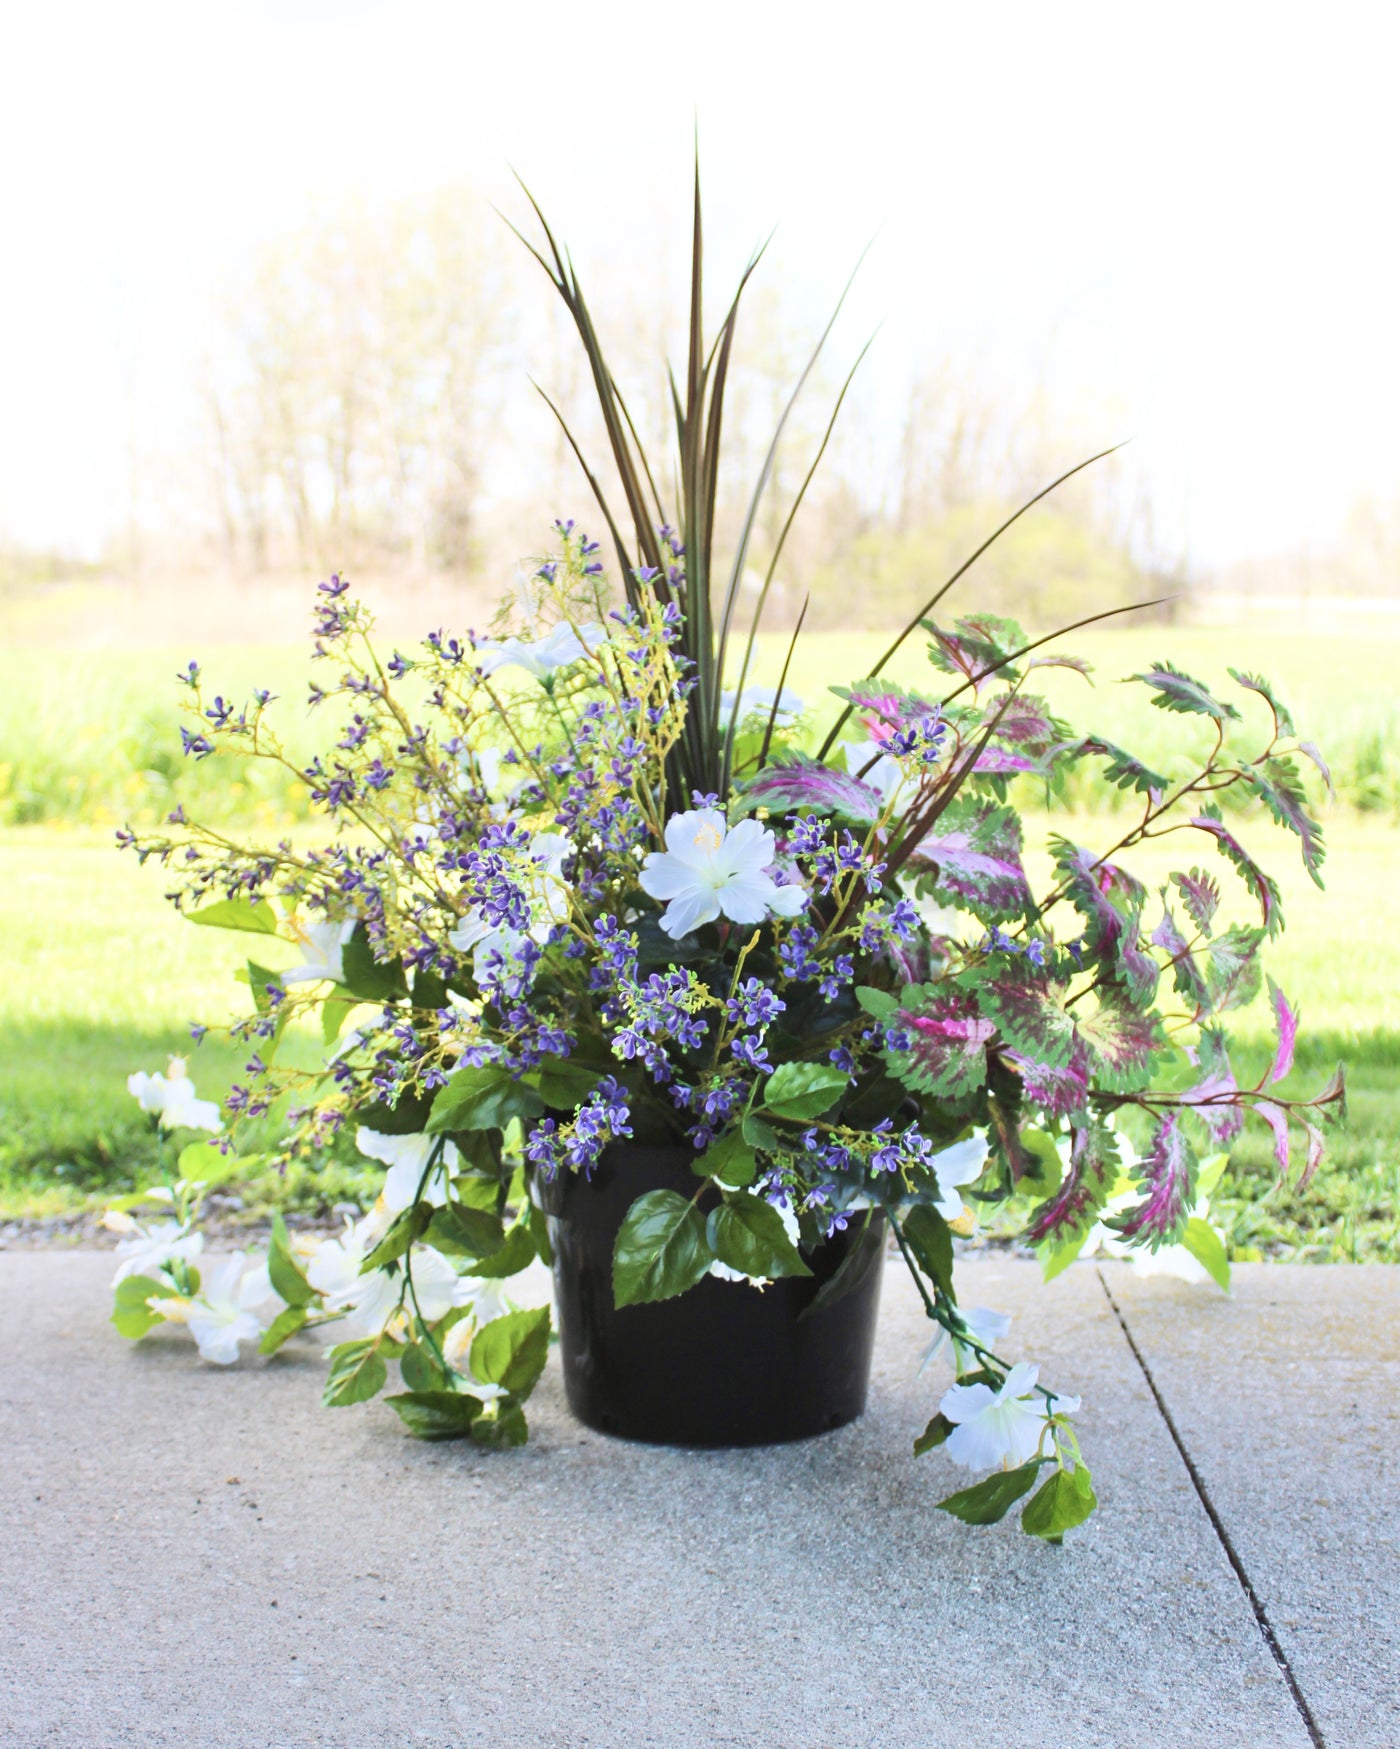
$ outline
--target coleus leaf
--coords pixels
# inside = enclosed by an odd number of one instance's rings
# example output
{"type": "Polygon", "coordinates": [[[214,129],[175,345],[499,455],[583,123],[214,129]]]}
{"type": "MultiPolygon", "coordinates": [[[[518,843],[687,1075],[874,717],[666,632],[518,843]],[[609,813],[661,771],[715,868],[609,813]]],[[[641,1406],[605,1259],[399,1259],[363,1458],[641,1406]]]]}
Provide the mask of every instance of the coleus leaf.
{"type": "Polygon", "coordinates": [[[947,806],[933,830],[921,840],[909,859],[911,869],[933,871],[933,892],[945,902],[974,910],[983,921],[1001,921],[1024,914],[1033,901],[1022,863],[1022,831],[1017,811],[988,797],[962,797],[947,806]]]}
{"type": "MultiPolygon", "coordinates": [[[[898,730],[939,713],[940,707],[933,701],[883,680],[871,679],[846,687],[835,686],[828,689],[835,695],[843,698],[867,718],[873,718],[880,728],[898,730]]],[[[876,739],[884,738],[877,733],[876,739]]]]}
{"type": "Polygon", "coordinates": [[[1153,663],[1146,674],[1134,674],[1131,679],[1142,682],[1153,689],[1156,695],[1151,701],[1154,705],[1170,712],[1205,715],[1217,721],[1240,720],[1241,714],[1235,706],[1216,699],[1205,685],[1167,662],[1153,663]]]}
{"type": "Polygon", "coordinates": [[[737,812],[748,812],[761,805],[775,811],[809,807],[861,824],[871,824],[879,817],[883,806],[879,792],[849,773],[801,756],[770,764],[753,779],[737,802],[737,812]]]}
{"type": "Polygon", "coordinates": [[[1085,1111],[1089,1088],[1089,1057],[1082,1040],[1076,1037],[1070,1059],[1065,1065],[1051,1066],[1010,1048],[999,1054],[1021,1074],[1023,1098],[1043,1109],[1048,1115],[1059,1118],[1075,1118],[1085,1111]]]}
{"type": "Polygon", "coordinates": [[[1146,1193],[1142,1200],[1108,1222],[1127,1239],[1149,1241],[1152,1249],[1179,1240],[1195,1200],[1197,1158],[1177,1112],[1169,1112],[1158,1122],[1148,1155],[1138,1164],[1138,1181],[1146,1193]]]}
{"type": "Polygon", "coordinates": [[[1069,1168],[1057,1192],[1034,1211],[1024,1237],[1033,1245],[1051,1244],[1057,1249],[1087,1236],[1111,1194],[1121,1168],[1116,1136],[1100,1124],[1091,1122],[1074,1130],[1069,1168]]]}
{"type": "Polygon", "coordinates": [[[1329,766],[1317,745],[1309,740],[1298,743],[1298,750],[1314,764],[1322,777],[1329,795],[1335,794],[1329,766]]]}
{"type": "Polygon", "coordinates": [[[1080,746],[1081,753],[1105,757],[1108,762],[1103,775],[1115,787],[1148,795],[1161,794],[1169,787],[1169,780],[1117,745],[1101,737],[1093,737],[1083,741],[1080,746]]]}
{"type": "Polygon", "coordinates": [[[1290,1005],[1286,996],[1270,976],[1267,985],[1277,1030],[1277,1046],[1274,1061],[1268,1075],[1269,1082],[1275,1083],[1284,1079],[1292,1069],[1299,1024],[1299,1015],[1290,1005]]]}
{"type": "Polygon", "coordinates": [[[1231,667],[1227,671],[1237,684],[1262,696],[1269,705],[1275,722],[1276,734],[1280,737],[1292,737],[1297,733],[1291,714],[1286,706],[1280,701],[1267,680],[1263,677],[1240,671],[1231,667]]]}
{"type": "Polygon", "coordinates": [[[1262,984],[1262,972],[1257,953],[1264,938],[1264,930],[1234,926],[1210,942],[1207,949],[1207,994],[1211,1011],[1218,1014],[1246,1006],[1257,996],[1262,984]]]}
{"type": "Polygon", "coordinates": [[[1273,1133],[1275,1158],[1281,1179],[1287,1175],[1290,1162],[1290,1146],[1287,1111],[1270,1101],[1258,1100],[1252,1106],[1253,1112],[1268,1124],[1273,1133]]]}
{"type": "Polygon", "coordinates": [[[990,744],[977,755],[972,768],[973,775],[983,776],[1011,776],[1045,771],[1044,760],[1028,754],[990,744]]]}
{"type": "Polygon", "coordinates": [[[985,708],[985,719],[998,718],[993,738],[1023,749],[1042,752],[1064,738],[1064,726],[1053,717],[1045,700],[1033,695],[1017,694],[1009,698],[1003,693],[989,700],[985,708]]]}
{"type": "Polygon", "coordinates": [[[1141,945],[1140,934],[1147,889],[1129,871],[1093,856],[1092,852],[1057,837],[1051,841],[1055,859],[1068,899],[1086,920],[1086,932],[1090,945],[1111,963],[1134,1005],[1146,1008],[1155,995],[1160,973],[1156,960],[1141,945]]]}
{"type": "Polygon", "coordinates": [[[1064,1006],[1069,987],[1055,982],[1019,959],[976,986],[981,1008],[995,1020],[1002,1038],[1011,1048],[1038,1063],[1061,1069],[1070,1064],[1076,1040],[1075,1020],[1064,1006]]]}
{"type": "Polygon", "coordinates": [[[1181,1096],[1183,1107],[1189,1109],[1205,1128],[1213,1143],[1220,1147],[1228,1147],[1238,1136],[1243,1128],[1244,1114],[1237,1097],[1238,1086],[1230,1060],[1227,1039],[1218,1027],[1203,1028],[1196,1056],[1202,1077],[1181,1096]]]}
{"type": "Polygon", "coordinates": [[[1212,876],[1196,867],[1187,873],[1174,872],[1170,878],[1180,894],[1185,910],[1200,931],[1208,936],[1220,902],[1220,892],[1218,884],[1212,876]]]}
{"type": "Polygon", "coordinates": [[[1104,1092],[1126,1093],[1140,1090],[1151,1081],[1154,1056],[1168,1044],[1158,1015],[1137,1009],[1116,986],[1102,986],[1097,992],[1097,1007],[1078,1021],[1080,1035],[1089,1050],[1095,1088],[1104,1092]]]}
{"type": "Polygon", "coordinates": [[[940,1098],[954,1099],[977,1090],[985,1082],[987,1070],[986,1046],[996,1031],[995,1024],[981,1016],[976,1000],[966,992],[943,990],[933,993],[916,1009],[901,1007],[891,1023],[897,1037],[903,1036],[905,1045],[887,1047],[886,1060],[891,1072],[911,1090],[940,1098]]]}
{"type": "Polygon", "coordinates": [[[1223,823],[1218,808],[1211,805],[1189,821],[1190,825],[1210,834],[1215,840],[1218,848],[1246,882],[1260,905],[1264,925],[1271,938],[1284,928],[1281,898],[1277,884],[1255,861],[1223,823]]]}
{"type": "Polygon", "coordinates": [[[1320,825],[1307,813],[1307,802],[1295,763],[1289,758],[1269,758],[1261,768],[1249,768],[1246,778],[1279,824],[1294,832],[1299,837],[1304,865],[1316,886],[1323,887],[1320,870],[1325,857],[1325,846],[1320,825]]]}
{"type": "Polygon", "coordinates": [[[978,685],[974,678],[993,668],[1001,679],[1014,679],[1014,671],[1008,667],[996,667],[1027,643],[1024,633],[1015,622],[991,614],[960,618],[951,632],[924,621],[935,641],[928,651],[930,661],[945,672],[959,674],[978,685]]]}

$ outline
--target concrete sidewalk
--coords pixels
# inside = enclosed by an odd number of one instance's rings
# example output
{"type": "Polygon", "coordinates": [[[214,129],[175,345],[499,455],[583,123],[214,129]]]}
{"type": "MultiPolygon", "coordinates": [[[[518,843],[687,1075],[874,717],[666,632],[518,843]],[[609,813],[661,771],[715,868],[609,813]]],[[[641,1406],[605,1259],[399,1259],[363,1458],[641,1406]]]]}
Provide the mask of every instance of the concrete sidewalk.
{"type": "Polygon", "coordinates": [[[1400,1578],[1396,1515],[1400,1421],[1400,1270],[1243,1267],[1234,1298],[1079,1265],[1046,1289],[1032,1266],[1007,1260],[960,1264],[962,1297],[1016,1314],[1008,1350],[1041,1360],[1046,1378],[1084,1397],[1080,1426],[1102,1506],[1060,1549],[1025,1540],[1014,1522],[977,1532],[932,1509],[962,1478],[944,1458],[909,1453],[945,1379],[914,1374],[927,1326],[899,1267],[888,1276],[870,1413],[858,1424],[802,1446],[701,1454],[625,1445],[582,1430],[566,1414],[554,1360],[531,1406],[532,1443],[514,1454],[412,1443],[383,1407],[322,1411],[315,1348],[223,1372],[202,1366],[181,1332],[129,1347],[106,1325],[111,1254],[0,1254],[0,1454],[9,1505],[0,1561],[0,1743],[7,1749],[196,1745],[201,1749],[634,1749],[905,1749],[1172,1749],[1347,1749],[1400,1744],[1400,1578]]]}

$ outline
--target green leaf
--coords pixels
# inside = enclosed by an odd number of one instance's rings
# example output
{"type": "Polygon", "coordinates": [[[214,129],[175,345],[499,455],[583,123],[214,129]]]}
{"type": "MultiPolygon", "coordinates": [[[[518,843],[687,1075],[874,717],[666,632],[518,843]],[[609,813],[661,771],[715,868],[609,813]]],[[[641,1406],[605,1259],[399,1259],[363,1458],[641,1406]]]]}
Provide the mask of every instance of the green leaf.
{"type": "Polygon", "coordinates": [[[186,913],[187,920],[194,924],[273,936],[278,935],[279,923],[277,915],[271,904],[264,900],[254,901],[243,896],[206,905],[193,912],[186,913]]]}
{"type": "Polygon", "coordinates": [[[655,1190],[640,1197],[630,1206],[615,1243],[613,1276],[615,1305],[619,1307],[667,1299],[686,1291],[703,1277],[713,1260],[702,1215],[694,1205],[672,1190],[655,1190]]]}
{"type": "Polygon", "coordinates": [[[310,1304],[317,1296],[291,1252],[284,1217],[279,1213],[274,1216],[268,1254],[269,1277],[274,1291],[290,1306],[304,1306],[310,1304]]]}
{"type": "Polygon", "coordinates": [[[482,1411],[482,1403],[472,1396],[445,1389],[430,1388],[405,1392],[386,1397],[385,1401],[400,1417],[408,1431],[418,1439],[437,1441],[469,1436],[482,1411]]]}
{"type": "Polygon", "coordinates": [[[530,1235],[539,1258],[548,1268],[553,1266],[553,1249],[549,1233],[548,1217],[543,1210],[531,1203],[529,1208],[528,1221],[530,1235]]]}
{"type": "Polygon", "coordinates": [[[433,1216],[433,1209],[426,1202],[412,1205],[397,1216],[382,1239],[363,1259],[359,1274],[368,1274],[404,1256],[415,1242],[426,1230],[433,1216]]]}
{"type": "Polygon", "coordinates": [[[426,1343],[410,1342],[405,1347],[399,1358],[400,1375],[409,1393],[417,1394],[444,1391],[447,1385],[447,1378],[436,1356],[426,1343]]]}
{"type": "Polygon", "coordinates": [[[892,1024],[899,1010],[899,1001],[890,993],[866,986],[856,987],[855,994],[861,1008],[882,1024],[892,1024]]]}
{"type": "Polygon", "coordinates": [[[224,1153],[214,1144],[206,1142],[195,1142],[184,1147],[179,1154],[178,1165],[179,1176],[187,1183],[203,1185],[206,1189],[226,1181],[242,1170],[257,1165],[256,1157],[241,1156],[232,1152],[224,1153]]]}
{"type": "Polygon", "coordinates": [[[1230,1292],[1230,1266],[1228,1256],[1221,1238],[1205,1219],[1193,1216],[1187,1221],[1181,1242],[1225,1292],[1230,1292]]]}
{"type": "Polygon", "coordinates": [[[944,1217],[929,1204],[916,1204],[903,1218],[901,1230],[923,1272],[951,1299],[955,1301],[953,1282],[954,1257],[951,1231],[944,1217]]]}
{"type": "Polygon", "coordinates": [[[528,1266],[536,1255],[536,1247],[528,1217],[516,1222],[505,1234],[501,1247],[467,1268],[466,1273],[474,1277],[500,1279],[515,1275],[528,1266]]]}
{"type": "Polygon", "coordinates": [[[540,1116],[544,1110],[544,1100],[536,1089],[497,1065],[478,1068],[467,1067],[455,1071],[436,1097],[426,1127],[429,1133],[448,1131],[502,1129],[514,1118],[525,1120],[540,1116]]]}
{"type": "MultiPolygon", "coordinates": [[[[281,974],[254,961],[248,960],[243,971],[234,973],[235,980],[248,984],[257,1012],[265,1017],[271,1012],[272,1006],[267,994],[268,985],[281,988],[281,974]]],[[[285,1015],[279,1011],[276,1025],[279,1036],[285,1021],[285,1015]]]]}
{"type": "Polygon", "coordinates": [[[1033,1487],[1039,1469],[1050,1459],[1036,1458],[1014,1470],[995,1472],[977,1484],[956,1492],[937,1503],[937,1508],[968,1524],[987,1525],[1000,1522],[1013,1505],[1033,1487]]]}
{"type": "Polygon", "coordinates": [[[520,1404],[503,1399],[495,1402],[481,1415],[474,1420],[471,1427],[471,1436],[474,1442],[485,1447],[497,1449],[515,1447],[525,1444],[528,1438],[528,1428],[525,1416],[520,1404]]]}
{"type": "Polygon", "coordinates": [[[752,1148],[771,1153],[784,1151],[783,1139],[770,1123],[755,1113],[749,1112],[742,1119],[741,1128],[742,1140],[752,1148]]]}
{"type": "Polygon", "coordinates": [[[470,1349],[470,1365],[473,1375],[483,1383],[498,1384],[515,1396],[524,1397],[533,1389],[547,1361],[551,1319],[550,1308],[546,1306],[506,1314],[491,1320],[475,1336],[470,1349]]]}
{"type": "Polygon", "coordinates": [[[1240,720],[1241,714],[1232,704],[1216,699],[1202,683],[1167,662],[1153,663],[1147,673],[1132,675],[1130,679],[1142,682],[1154,690],[1153,704],[1169,712],[1206,715],[1221,723],[1227,720],[1240,720]]]}
{"type": "Polygon", "coordinates": [[[922,1455],[944,1444],[953,1431],[954,1425],[940,1410],[928,1423],[922,1435],[916,1438],[913,1449],[916,1456],[922,1455]]]}
{"type": "Polygon", "coordinates": [[[126,1277],[116,1288],[111,1321],[121,1336],[131,1340],[138,1340],[157,1324],[165,1321],[163,1314],[151,1311],[146,1302],[150,1297],[167,1298],[177,1297],[169,1284],[147,1276],[134,1275],[126,1277]]]}
{"type": "Polygon", "coordinates": [[[692,1162],[692,1171],[701,1178],[718,1178],[728,1185],[741,1188],[752,1183],[757,1174],[757,1161],[752,1147],[745,1141],[741,1130],[731,1131],[714,1142],[692,1162]]]}
{"type": "Polygon", "coordinates": [[[306,1305],[296,1306],[287,1306],[273,1321],[260,1340],[259,1352],[266,1357],[277,1352],[283,1344],[299,1331],[306,1324],[309,1314],[306,1305]]]}
{"type": "Polygon", "coordinates": [[[587,1100],[602,1078],[601,1073],[562,1058],[547,1056],[529,1078],[537,1087],[544,1104],[552,1109],[572,1111],[587,1100]]]}
{"type": "Polygon", "coordinates": [[[360,1004],[360,1000],[338,985],[334,992],[323,1000],[320,1012],[321,1035],[323,1044],[330,1045],[335,1043],[352,1009],[360,1004]]]}
{"type": "Polygon", "coordinates": [[[777,1210],[761,1198],[741,1191],[729,1197],[709,1215],[706,1231],[709,1245],[720,1261],[746,1275],[760,1277],[809,1276],[813,1273],[789,1238],[777,1210]]]}
{"type": "Polygon", "coordinates": [[[357,1340],[334,1347],[329,1354],[330,1369],[323,1393],[323,1404],[328,1407],[347,1406],[367,1401],[381,1390],[387,1379],[387,1367],[376,1340],[357,1340]]]}
{"type": "Polygon", "coordinates": [[[848,1076],[829,1064],[790,1062],[781,1065],[768,1080],[764,1089],[763,1109],[776,1117],[796,1121],[815,1118],[830,1109],[848,1085],[848,1076]]]}
{"type": "Polygon", "coordinates": [[[454,1200],[433,1212],[426,1236],[428,1242],[444,1254],[482,1259],[497,1254],[505,1243],[505,1235],[500,1218],[495,1213],[454,1200]]]}
{"type": "Polygon", "coordinates": [[[1040,1254],[1043,1281],[1048,1283],[1077,1260],[1088,1237],[1088,1228],[1059,1246],[1042,1250],[1040,1254]]]}
{"type": "Polygon", "coordinates": [[[1021,1526],[1026,1533],[1057,1543],[1066,1531],[1084,1522],[1095,1509],[1097,1503],[1088,1467],[1080,1461],[1073,1471],[1057,1469],[1028,1503],[1021,1514],[1021,1526]]]}
{"type": "Polygon", "coordinates": [[[401,959],[382,962],[375,960],[365,924],[360,921],[342,948],[342,986],[360,999],[378,1003],[399,1000],[410,994],[401,959]]]}

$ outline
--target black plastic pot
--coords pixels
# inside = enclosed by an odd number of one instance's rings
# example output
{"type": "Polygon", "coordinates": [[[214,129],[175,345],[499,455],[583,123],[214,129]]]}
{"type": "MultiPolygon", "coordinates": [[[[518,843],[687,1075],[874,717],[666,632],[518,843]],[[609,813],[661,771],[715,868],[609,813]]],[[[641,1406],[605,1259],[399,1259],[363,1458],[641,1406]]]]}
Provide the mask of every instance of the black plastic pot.
{"type": "Polygon", "coordinates": [[[616,1235],[633,1200],[652,1189],[673,1189],[690,1198],[696,1188],[690,1147],[618,1146],[605,1150],[590,1181],[568,1173],[539,1189],[549,1219],[565,1385],[571,1411],[588,1427],[624,1438],[682,1446],[739,1446],[800,1440],[840,1427],[860,1415],[865,1407],[883,1269],[884,1217],[878,1213],[804,1254],[813,1275],[778,1279],[764,1289],[707,1276],[691,1290],[665,1302],[615,1308],[611,1263],[616,1235]]]}

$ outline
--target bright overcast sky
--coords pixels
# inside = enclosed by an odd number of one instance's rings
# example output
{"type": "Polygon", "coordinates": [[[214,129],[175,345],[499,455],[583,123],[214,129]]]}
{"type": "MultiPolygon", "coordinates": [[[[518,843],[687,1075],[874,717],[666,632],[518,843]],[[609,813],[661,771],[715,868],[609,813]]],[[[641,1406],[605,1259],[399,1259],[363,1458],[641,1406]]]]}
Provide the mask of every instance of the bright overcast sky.
{"type": "Polygon", "coordinates": [[[1107,440],[1129,434],[1173,541],[1201,565],[1330,539],[1356,496],[1400,494],[1400,289],[1395,240],[1396,32],[1383,7],[1186,6],[896,3],[646,5],[349,0],[49,1],[8,11],[1,41],[0,535],[90,549],[123,519],[126,444],[133,423],[178,426],[213,298],[261,242],[356,189],[389,198],[464,178],[510,203],[509,162],[540,191],[581,254],[645,250],[634,214],[684,199],[692,117],[698,110],[713,236],[730,263],[778,220],[777,270],[815,313],[878,227],[852,321],[886,317],[884,360],[963,349],[1011,379],[1041,374],[1064,405],[1103,408],[1107,440]]]}

